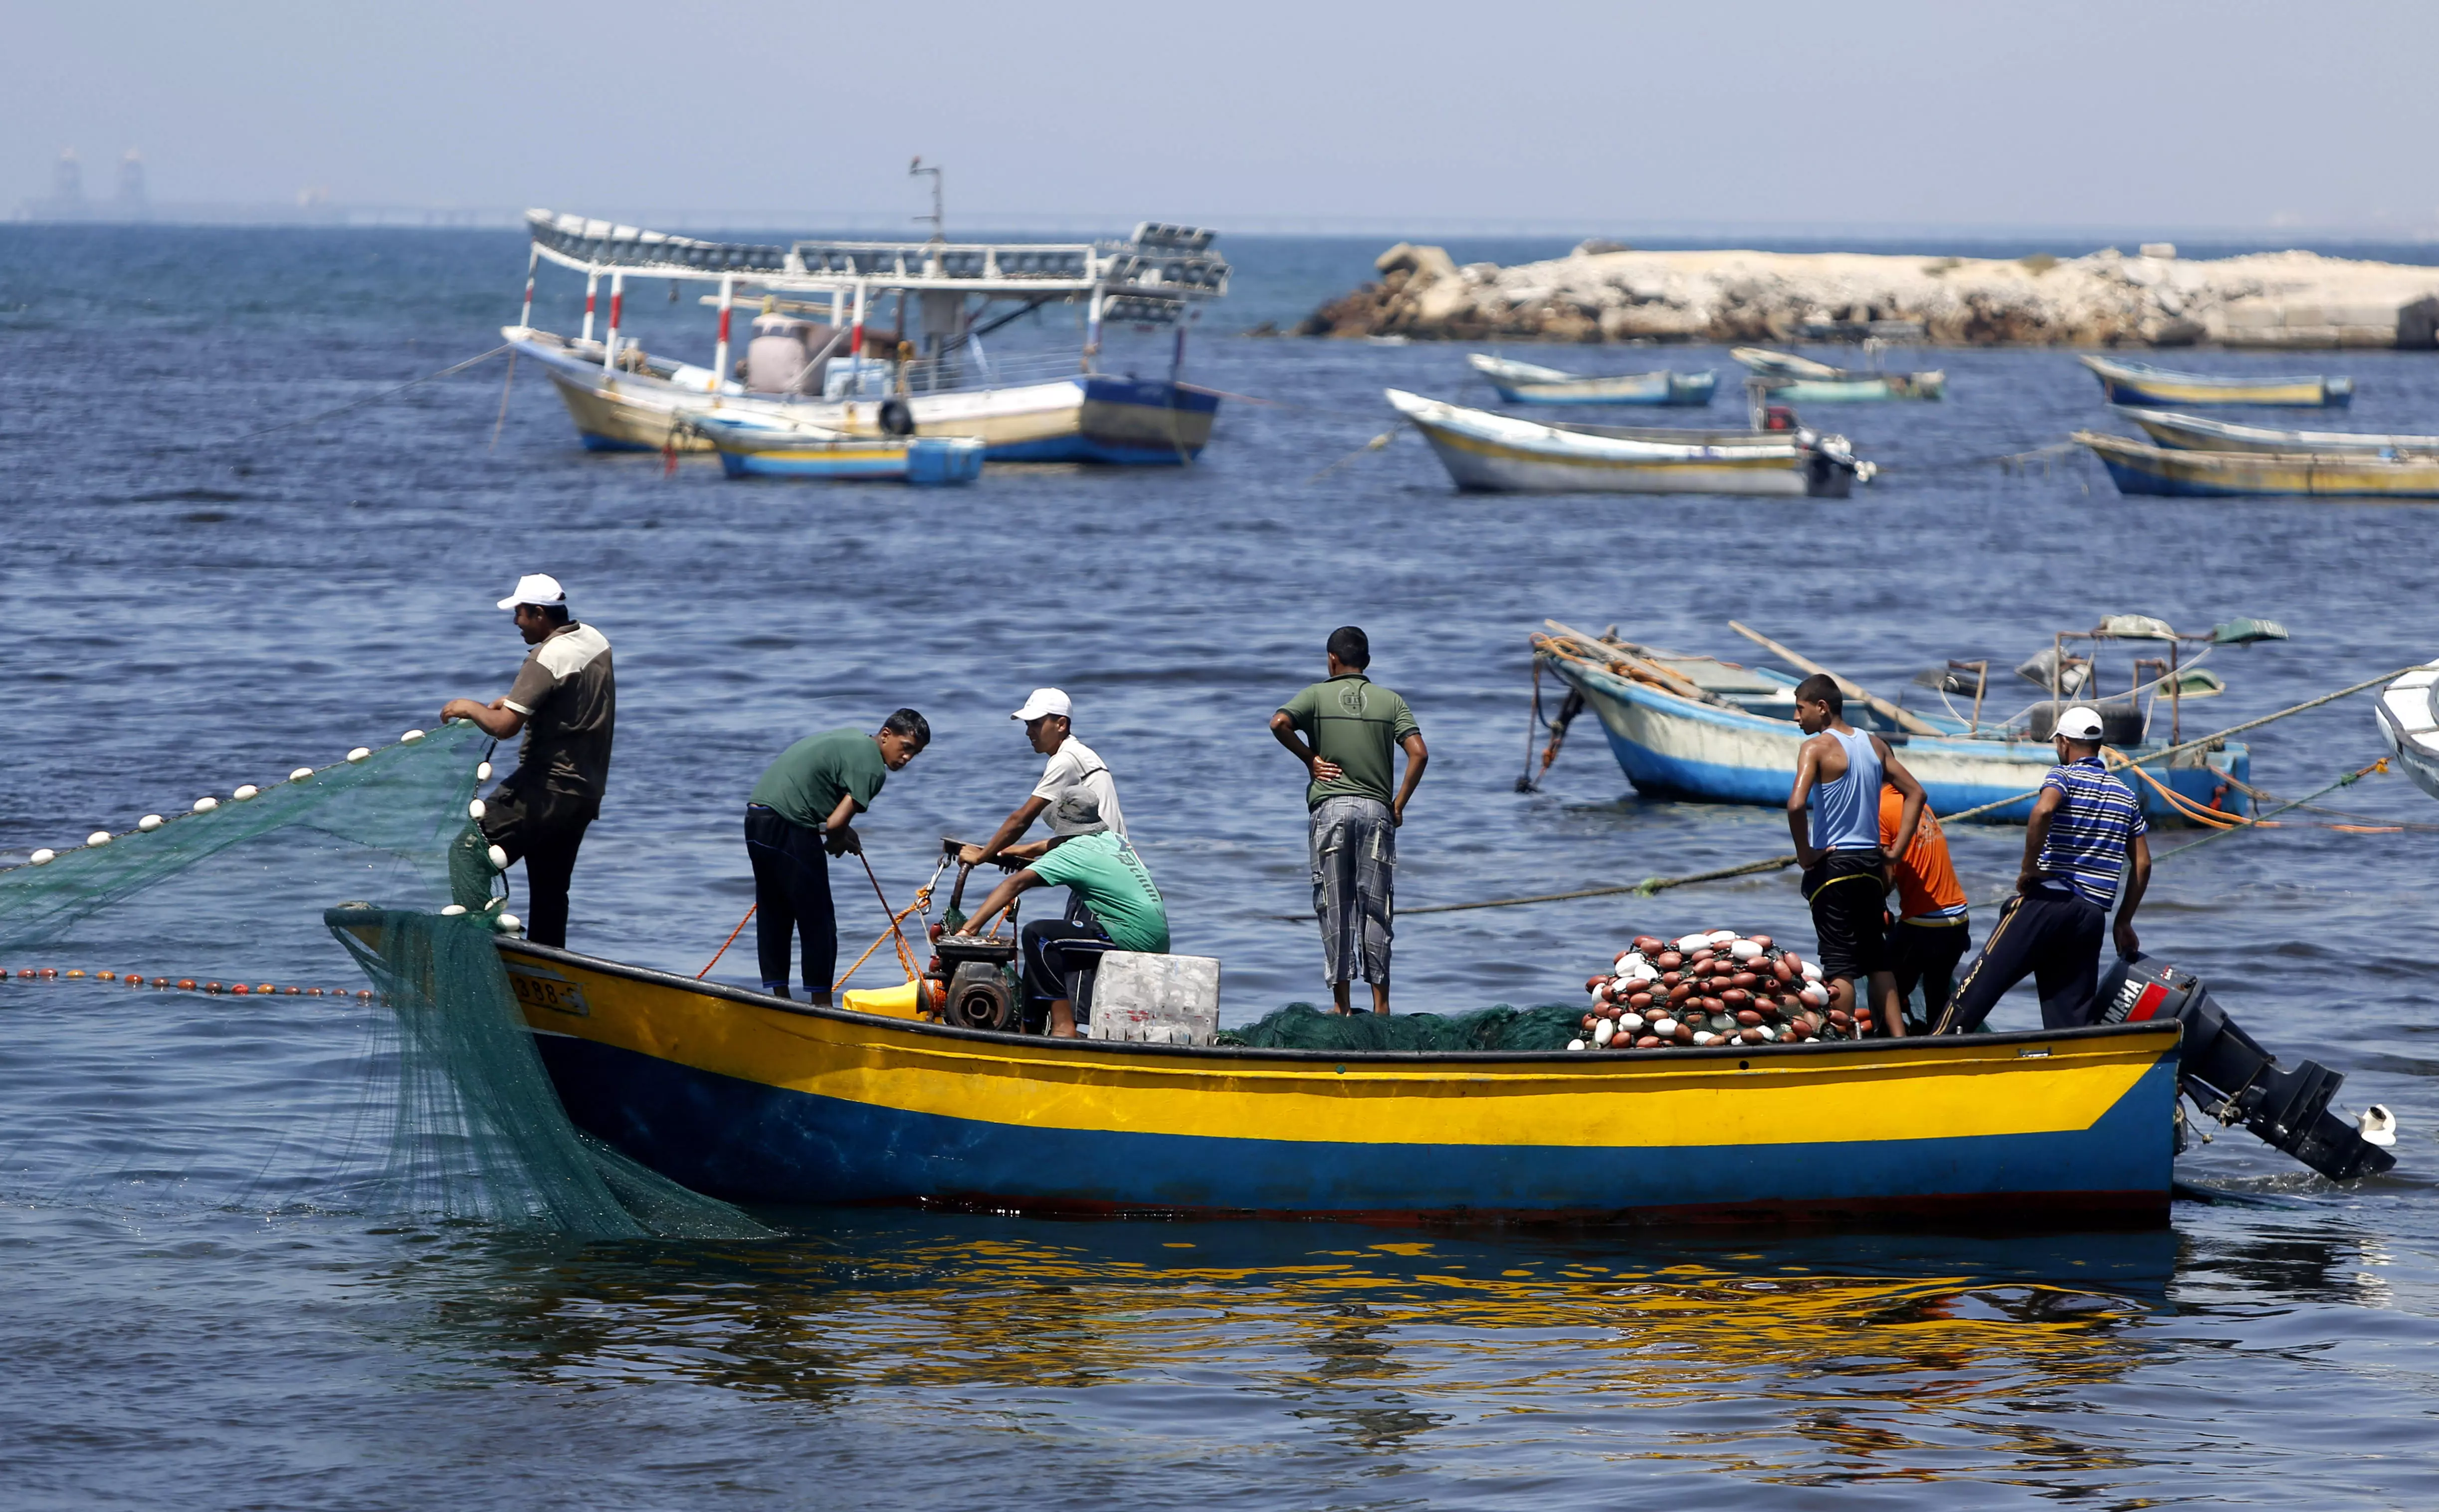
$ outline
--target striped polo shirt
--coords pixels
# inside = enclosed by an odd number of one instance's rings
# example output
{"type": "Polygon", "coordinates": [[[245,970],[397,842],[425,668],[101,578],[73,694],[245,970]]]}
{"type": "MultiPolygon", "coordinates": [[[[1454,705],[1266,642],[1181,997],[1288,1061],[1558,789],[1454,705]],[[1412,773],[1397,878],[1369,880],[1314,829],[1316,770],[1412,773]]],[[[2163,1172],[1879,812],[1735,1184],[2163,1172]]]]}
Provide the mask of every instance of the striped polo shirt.
{"type": "Polygon", "coordinates": [[[2110,774],[2096,755],[2049,770],[2041,788],[2059,791],[2063,801],[2053,816],[2036,866],[2045,879],[2063,882],[2082,898],[2106,912],[2114,901],[2131,839],[2147,831],[2141,806],[2127,784],[2110,774]]]}

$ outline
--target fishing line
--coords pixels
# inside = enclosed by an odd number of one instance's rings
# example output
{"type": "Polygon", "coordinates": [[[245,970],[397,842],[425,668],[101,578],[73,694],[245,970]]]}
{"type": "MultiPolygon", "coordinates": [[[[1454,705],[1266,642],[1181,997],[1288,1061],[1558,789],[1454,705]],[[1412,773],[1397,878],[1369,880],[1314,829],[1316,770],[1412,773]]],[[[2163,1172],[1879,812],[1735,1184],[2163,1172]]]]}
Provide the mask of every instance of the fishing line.
{"type": "MultiPolygon", "coordinates": [[[[338,407],[302,418],[279,422],[246,433],[221,444],[237,445],[275,432],[329,418],[366,406],[433,381],[456,374],[506,352],[513,352],[513,344],[504,344],[475,357],[338,407]]],[[[505,412],[505,394],[504,390],[503,416],[505,412]]]]}

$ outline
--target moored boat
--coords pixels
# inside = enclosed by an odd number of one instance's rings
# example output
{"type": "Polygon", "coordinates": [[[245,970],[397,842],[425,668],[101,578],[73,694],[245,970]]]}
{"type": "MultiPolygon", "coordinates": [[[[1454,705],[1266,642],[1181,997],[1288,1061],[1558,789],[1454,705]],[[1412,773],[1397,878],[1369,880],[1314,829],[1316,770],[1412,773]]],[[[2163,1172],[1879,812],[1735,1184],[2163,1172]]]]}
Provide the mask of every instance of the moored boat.
{"type": "Polygon", "coordinates": [[[524,315],[502,333],[520,353],[545,367],[590,451],[709,450],[708,441],[681,423],[683,411],[769,415],[857,436],[885,436],[882,409],[896,400],[918,435],[979,436],[992,460],[1177,465],[1194,460],[1209,439],[1219,395],[1182,382],[1182,339],[1163,379],[1097,371],[1105,325],[1172,326],[1200,302],[1225,294],[1230,271],[1204,230],[1144,223],[1127,241],[1084,244],[798,241],[786,246],[709,242],[540,210],[527,212],[533,258],[587,275],[584,329],[574,338],[533,329],[530,266],[524,315]],[[709,367],[650,356],[619,332],[628,276],[715,284],[718,328],[709,367]],[[1084,343],[1080,354],[993,359],[983,341],[1011,319],[1058,302],[1084,306],[1084,343]],[[731,318],[739,295],[760,301],[755,359],[741,375],[730,366],[731,318]],[[868,320],[877,300],[898,294],[900,328],[885,333],[868,320]],[[768,374],[758,365],[764,344],[788,350],[792,333],[807,339],[768,374]],[[610,282],[606,332],[594,339],[596,286],[610,282]],[[908,307],[918,314],[917,329],[903,329],[908,307]]]}
{"type": "MultiPolygon", "coordinates": [[[[1783,805],[1792,790],[1798,753],[1806,738],[1795,722],[1793,690],[1800,679],[1785,672],[1565,633],[1532,637],[1536,663],[1576,691],[1599,720],[1613,756],[1638,794],[1769,807],[1783,805]]],[[[1936,733],[1902,729],[1888,717],[1850,698],[1845,715],[1854,725],[1883,737],[1926,790],[1932,811],[1946,816],[1977,809],[1987,822],[2021,824],[2029,817],[2042,776],[2056,761],[2052,742],[2022,728],[1988,726],[1941,714],[1914,714],[1914,722],[1936,733]]],[[[2190,751],[2144,767],[2152,778],[2196,808],[2238,816],[2251,813],[2249,747],[2230,740],[2217,751],[2190,751]]],[[[2152,822],[2176,826],[2193,822],[2147,781],[2128,775],[2152,822]]],[[[2118,749],[2136,760],[2164,751],[2173,742],[2143,738],[2139,726],[2118,749]]]]}
{"type": "Polygon", "coordinates": [[[1392,388],[1387,400],[1424,436],[1460,489],[1493,491],[1665,493],[1709,493],[1776,497],[1846,497],[1861,469],[1843,437],[1803,430],[1705,433],[1709,439],[1679,441],[1649,438],[1652,433],[1587,425],[1541,423],[1458,406],[1392,388]]]}
{"type": "Polygon", "coordinates": [[[2147,433],[2158,445],[2174,450],[2242,453],[2296,453],[2311,454],[2345,454],[2391,457],[2411,454],[2439,454],[2439,436],[2423,436],[2271,429],[2138,407],[2125,407],[2122,414],[2147,433]]]}
{"type": "Polygon", "coordinates": [[[2348,406],[2354,394],[2353,382],[2350,377],[2315,375],[2247,377],[2185,373],[2086,353],[2078,359],[2099,380],[2109,403],[2154,407],[2234,406],[2332,408],[2348,406]]]}
{"type": "Polygon", "coordinates": [[[1730,354],[1754,374],[1747,385],[1758,398],[1791,403],[1813,401],[1842,402],[1898,400],[1937,400],[1944,397],[1944,372],[1937,370],[1895,373],[1842,369],[1793,354],[1755,347],[1735,347],[1730,354]]]}
{"type": "Polygon", "coordinates": [[[2381,735],[2406,775],[2427,793],[2439,799],[2439,661],[2409,671],[2383,688],[2376,712],[2381,735]]]}
{"type": "Polygon", "coordinates": [[[717,449],[727,475],[905,482],[932,486],[969,483],[980,476],[987,446],[979,437],[903,436],[861,437],[766,417],[682,411],[682,420],[717,449]]]}
{"type": "Polygon", "coordinates": [[[2175,1142],[2179,1029],[2171,1023],[1944,1038],[1605,1053],[1300,1051],[1044,1039],[828,1008],[502,937],[498,951],[549,1076],[575,1124],[666,1176],[710,1195],[757,1203],[894,1204],[1036,1213],[1454,1221],[1865,1221],[1906,1218],[2007,1225],[2157,1224],[2166,1218],[2175,1142]]]}
{"type": "Polygon", "coordinates": [[[2408,454],[2207,452],[2153,447],[2117,436],[2079,431],[2072,438],[2089,448],[2104,464],[2121,494],[2131,496],[2232,497],[2307,497],[2382,502],[2439,499],[2439,454],[2408,454]]]}
{"type": "Polygon", "coordinates": [[[1476,352],[1468,358],[1472,368],[1486,379],[1504,402],[1521,404],[1571,405],[1603,404],[1691,407],[1708,406],[1713,398],[1717,381],[1715,372],[1682,373],[1665,370],[1610,376],[1586,376],[1476,352]]]}

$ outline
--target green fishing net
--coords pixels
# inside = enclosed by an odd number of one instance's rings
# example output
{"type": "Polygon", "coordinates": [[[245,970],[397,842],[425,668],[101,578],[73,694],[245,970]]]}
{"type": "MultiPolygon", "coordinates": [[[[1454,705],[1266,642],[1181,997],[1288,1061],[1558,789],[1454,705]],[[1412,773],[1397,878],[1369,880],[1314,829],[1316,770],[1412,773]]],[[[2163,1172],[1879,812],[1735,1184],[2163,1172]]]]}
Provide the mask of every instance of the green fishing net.
{"type": "MultiPolygon", "coordinates": [[[[377,1177],[347,1181],[349,1205],[549,1229],[583,1238],[751,1236],[770,1232],[739,1210],[668,1182],[572,1127],[545,1074],[491,942],[500,907],[488,845],[468,816],[489,737],[462,722],[282,781],[215,797],[209,806],[0,872],[0,966],[21,969],[34,948],[128,963],[130,935],[157,950],[227,952],[229,941],[250,941],[258,957],[295,961],[301,972],[322,921],[364,968],[385,1008],[383,1037],[350,1069],[359,1079],[340,1119],[352,1126],[388,1124],[377,1177]],[[90,922],[142,914],[142,926],[93,934],[90,922]]],[[[329,1013],[332,998],[282,998],[297,1013],[329,1013]]]]}
{"type": "Polygon", "coordinates": [[[1220,1032],[1214,1042],[1246,1047],[1330,1051],[1426,1051],[1563,1050],[1581,1034],[1582,1008],[1553,1005],[1523,1009],[1502,1005],[1452,1016],[1426,1013],[1382,1015],[1367,1012],[1341,1015],[1298,1003],[1283,1006],[1252,1024],[1220,1032]]]}

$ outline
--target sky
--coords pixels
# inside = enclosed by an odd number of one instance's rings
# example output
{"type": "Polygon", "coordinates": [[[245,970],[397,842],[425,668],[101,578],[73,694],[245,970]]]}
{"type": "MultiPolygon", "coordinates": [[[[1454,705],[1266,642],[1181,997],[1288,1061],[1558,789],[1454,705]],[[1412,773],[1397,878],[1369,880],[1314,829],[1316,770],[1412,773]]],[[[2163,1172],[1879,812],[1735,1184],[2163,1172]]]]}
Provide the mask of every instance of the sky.
{"type": "Polygon", "coordinates": [[[945,165],[952,227],[1059,222],[1095,228],[1147,217],[1274,230],[1576,225],[1587,230],[2110,227],[2439,234],[2432,145],[2439,116],[2439,5],[2374,0],[1952,4],[1893,0],[1642,4],[1490,3],[967,4],[863,5],[417,0],[412,4],[7,0],[0,74],[0,211],[47,190],[62,148],[78,149],[90,194],[108,195],[121,151],[140,150],[156,202],[290,203],[311,189],[340,205],[567,209],[614,217],[770,217],[803,223],[912,217],[927,192],[905,174],[913,154],[945,165]]]}

